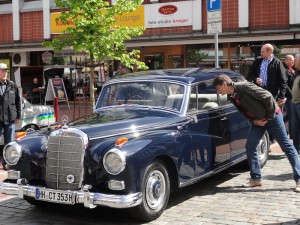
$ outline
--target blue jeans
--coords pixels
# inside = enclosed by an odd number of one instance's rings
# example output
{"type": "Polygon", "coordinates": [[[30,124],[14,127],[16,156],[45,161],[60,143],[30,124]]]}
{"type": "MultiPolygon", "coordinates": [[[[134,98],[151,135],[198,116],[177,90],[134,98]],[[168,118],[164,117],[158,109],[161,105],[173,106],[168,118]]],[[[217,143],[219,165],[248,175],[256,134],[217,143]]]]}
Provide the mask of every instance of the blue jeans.
{"type": "Polygon", "coordinates": [[[292,103],[291,106],[291,114],[292,126],[293,140],[293,144],[299,154],[300,152],[299,140],[300,136],[300,103],[296,104],[292,103]]]}
{"type": "Polygon", "coordinates": [[[284,125],[282,113],[276,114],[274,119],[269,121],[264,127],[253,125],[250,128],[247,139],[246,148],[247,157],[250,168],[250,173],[251,179],[256,180],[261,180],[261,174],[260,163],[258,158],[257,149],[259,142],[263,136],[266,131],[276,139],[282,150],[286,155],[292,167],[294,176],[294,180],[298,183],[300,182],[300,162],[299,157],[296,150],[293,145],[289,139],[284,125]]]}
{"type": "MultiPolygon", "coordinates": [[[[3,131],[4,139],[4,145],[5,145],[13,141],[14,140],[15,130],[15,124],[7,124],[5,125],[0,123],[0,131],[4,130],[3,131]]],[[[3,158],[2,164],[5,165],[6,163],[3,158]]],[[[0,137],[1,139],[2,132],[0,132],[0,137]]]]}

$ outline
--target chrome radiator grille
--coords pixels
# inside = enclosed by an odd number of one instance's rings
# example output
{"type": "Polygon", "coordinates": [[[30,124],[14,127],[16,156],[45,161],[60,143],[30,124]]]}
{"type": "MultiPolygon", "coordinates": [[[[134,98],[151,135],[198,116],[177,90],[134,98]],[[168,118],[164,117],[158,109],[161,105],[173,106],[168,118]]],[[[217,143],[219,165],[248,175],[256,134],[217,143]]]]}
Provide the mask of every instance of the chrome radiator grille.
{"type": "Polygon", "coordinates": [[[48,141],[46,163],[46,186],[49,188],[65,190],[77,190],[81,185],[83,177],[83,167],[84,147],[84,143],[82,137],[62,136],[50,136],[48,141]],[[71,182],[73,177],[75,178],[73,182],[71,182]]]}

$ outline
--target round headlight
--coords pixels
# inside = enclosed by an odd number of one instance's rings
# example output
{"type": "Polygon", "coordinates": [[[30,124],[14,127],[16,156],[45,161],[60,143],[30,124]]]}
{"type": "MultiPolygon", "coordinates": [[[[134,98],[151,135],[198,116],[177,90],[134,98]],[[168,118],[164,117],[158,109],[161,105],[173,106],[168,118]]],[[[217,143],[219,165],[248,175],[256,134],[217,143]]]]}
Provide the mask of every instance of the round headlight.
{"type": "Polygon", "coordinates": [[[20,145],[19,145],[15,142],[11,142],[4,147],[3,154],[4,159],[9,165],[13,165],[17,164],[17,163],[21,157],[22,153],[20,145]]]}
{"type": "Polygon", "coordinates": [[[123,171],[124,169],[126,164],[125,157],[124,153],[119,150],[120,149],[114,148],[110,150],[104,155],[103,164],[105,169],[109,174],[116,175],[123,171]]]}

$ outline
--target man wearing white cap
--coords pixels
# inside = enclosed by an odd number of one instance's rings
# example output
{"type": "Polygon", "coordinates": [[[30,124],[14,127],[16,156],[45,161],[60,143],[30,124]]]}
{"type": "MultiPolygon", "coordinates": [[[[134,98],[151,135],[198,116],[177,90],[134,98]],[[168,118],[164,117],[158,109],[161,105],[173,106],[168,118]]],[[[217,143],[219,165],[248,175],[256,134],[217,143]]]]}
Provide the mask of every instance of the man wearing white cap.
{"type": "MultiPolygon", "coordinates": [[[[14,123],[18,123],[21,115],[21,101],[18,87],[15,83],[7,79],[7,74],[9,69],[5,63],[0,63],[0,131],[3,131],[4,137],[4,143],[5,145],[14,140],[15,127],[14,123]]],[[[5,160],[3,160],[2,165],[4,170],[7,170],[5,160]]],[[[3,133],[0,132],[0,136],[3,133]]]]}

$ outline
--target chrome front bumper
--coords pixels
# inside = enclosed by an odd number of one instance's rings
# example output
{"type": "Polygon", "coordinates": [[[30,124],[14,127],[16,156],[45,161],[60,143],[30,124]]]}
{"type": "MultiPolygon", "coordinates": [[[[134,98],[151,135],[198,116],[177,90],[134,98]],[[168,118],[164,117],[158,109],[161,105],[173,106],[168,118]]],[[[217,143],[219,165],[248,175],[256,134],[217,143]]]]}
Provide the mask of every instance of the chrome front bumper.
{"type": "MultiPolygon", "coordinates": [[[[110,207],[113,208],[128,208],[133,207],[139,205],[142,201],[142,193],[141,192],[125,195],[115,195],[109,194],[95,193],[89,192],[87,184],[82,190],[76,191],[71,191],[75,196],[74,204],[84,204],[85,207],[91,208],[95,208],[97,205],[110,207]]],[[[26,183],[23,179],[18,179],[17,184],[5,182],[0,183],[0,193],[8,195],[14,195],[20,198],[24,198],[25,196],[30,197],[35,199],[36,191],[37,188],[51,191],[51,189],[23,184],[26,183]]],[[[70,191],[64,191],[66,193],[70,193],[70,191]]],[[[52,190],[57,191],[64,192],[60,190],[52,190]]]]}

